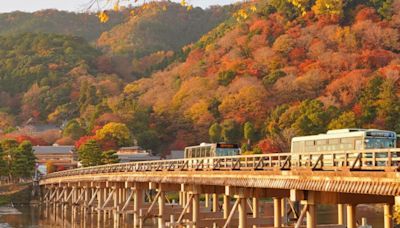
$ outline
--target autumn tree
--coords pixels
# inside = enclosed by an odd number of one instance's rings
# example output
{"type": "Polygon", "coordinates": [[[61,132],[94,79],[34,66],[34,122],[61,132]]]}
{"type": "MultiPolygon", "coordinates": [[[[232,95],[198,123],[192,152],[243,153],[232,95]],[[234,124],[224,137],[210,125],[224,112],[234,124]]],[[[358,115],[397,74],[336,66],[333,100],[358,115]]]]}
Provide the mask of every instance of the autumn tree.
{"type": "Polygon", "coordinates": [[[114,140],[118,146],[127,146],[133,144],[131,132],[130,131],[126,125],[122,123],[118,123],[112,122],[107,124],[103,127],[100,130],[96,131],[96,138],[99,140],[114,140]]]}
{"type": "Polygon", "coordinates": [[[209,133],[210,141],[214,143],[220,142],[222,138],[221,131],[222,131],[221,126],[217,123],[215,123],[211,125],[209,129],[209,133]]]}

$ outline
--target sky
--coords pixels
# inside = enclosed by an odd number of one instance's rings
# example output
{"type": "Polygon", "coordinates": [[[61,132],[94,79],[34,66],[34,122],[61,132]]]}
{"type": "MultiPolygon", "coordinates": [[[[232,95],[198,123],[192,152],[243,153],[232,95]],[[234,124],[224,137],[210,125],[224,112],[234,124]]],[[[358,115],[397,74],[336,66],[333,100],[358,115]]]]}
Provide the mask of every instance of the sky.
{"type": "MultiPolygon", "coordinates": [[[[0,12],[4,12],[21,11],[31,12],[44,9],[55,9],[71,11],[75,11],[79,12],[84,11],[88,8],[89,3],[94,0],[13,0],[9,1],[5,1],[0,4],[0,12]]],[[[219,4],[220,5],[233,3],[239,0],[185,0],[189,3],[195,6],[206,7],[210,5],[215,5],[219,4]]],[[[102,1],[107,1],[105,0],[99,0],[102,1]]],[[[180,2],[175,0],[174,0],[176,2],[180,2]]]]}

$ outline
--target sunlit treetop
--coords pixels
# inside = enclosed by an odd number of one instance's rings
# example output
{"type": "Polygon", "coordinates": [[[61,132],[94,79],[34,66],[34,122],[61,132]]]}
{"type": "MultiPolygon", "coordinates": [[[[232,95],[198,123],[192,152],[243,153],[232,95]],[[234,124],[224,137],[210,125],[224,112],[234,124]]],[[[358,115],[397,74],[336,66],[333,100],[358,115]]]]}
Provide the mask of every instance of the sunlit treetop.
{"type": "MultiPolygon", "coordinates": [[[[105,8],[109,9],[110,8],[117,12],[125,8],[126,7],[121,4],[121,0],[91,0],[89,8],[97,7],[99,11],[98,16],[100,22],[105,23],[110,19],[109,10],[104,10],[105,8]]],[[[141,4],[141,7],[132,8],[130,12],[131,16],[139,16],[143,11],[150,10],[166,11],[168,6],[169,1],[165,0],[153,0],[149,1],[143,0],[124,0],[125,3],[141,4]]],[[[247,19],[251,13],[257,10],[256,4],[252,4],[252,5],[243,9],[238,10],[234,15],[237,20],[240,21],[247,19]]],[[[180,3],[181,6],[186,8],[189,11],[193,9],[193,5],[192,5],[190,0],[181,0],[180,3]]],[[[254,0],[247,2],[255,2],[254,0]]],[[[237,0],[241,3],[242,1],[237,0]]]]}

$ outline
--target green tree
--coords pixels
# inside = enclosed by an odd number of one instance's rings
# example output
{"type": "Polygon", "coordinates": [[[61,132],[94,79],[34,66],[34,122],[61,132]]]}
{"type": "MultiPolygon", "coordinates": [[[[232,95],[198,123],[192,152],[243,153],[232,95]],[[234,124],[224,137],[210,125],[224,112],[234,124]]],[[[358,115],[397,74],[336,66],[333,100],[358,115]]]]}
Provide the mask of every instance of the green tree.
{"type": "Polygon", "coordinates": [[[307,135],[318,134],[326,131],[327,123],[328,125],[330,115],[326,111],[322,102],[318,100],[306,100],[301,103],[299,107],[298,112],[295,116],[296,117],[295,122],[291,125],[299,135],[307,135]]]}
{"type": "Polygon", "coordinates": [[[72,139],[76,140],[85,135],[86,133],[85,129],[82,127],[81,126],[77,120],[72,120],[68,122],[66,126],[63,130],[63,136],[67,137],[71,137],[72,139]]]}
{"type": "Polygon", "coordinates": [[[233,120],[225,120],[222,125],[222,129],[221,134],[225,142],[230,143],[236,143],[240,141],[241,137],[241,130],[239,124],[233,120]]]}
{"type": "Polygon", "coordinates": [[[396,131],[400,130],[399,118],[400,116],[399,112],[400,110],[400,104],[399,99],[397,95],[397,89],[394,80],[390,79],[386,79],[381,85],[380,92],[378,96],[377,107],[378,117],[384,121],[385,129],[395,130],[396,131]]]}
{"type": "Polygon", "coordinates": [[[244,137],[247,141],[247,150],[249,150],[251,149],[251,145],[254,140],[255,140],[256,134],[254,126],[251,122],[246,122],[244,125],[243,132],[244,137]]]}
{"type": "Polygon", "coordinates": [[[18,147],[18,148],[21,153],[22,157],[20,163],[24,165],[23,166],[22,169],[20,173],[21,173],[23,177],[29,177],[33,175],[35,170],[36,161],[36,157],[35,157],[31,142],[27,141],[23,141],[18,147]]]}
{"type": "Polygon", "coordinates": [[[90,140],[84,144],[79,148],[78,152],[78,156],[79,160],[84,167],[100,165],[103,164],[102,161],[103,156],[102,155],[102,151],[100,146],[97,141],[93,140],[90,140]]]}
{"type": "Polygon", "coordinates": [[[214,143],[220,142],[222,138],[221,135],[221,130],[222,132],[221,126],[217,123],[215,123],[211,125],[209,129],[209,133],[210,141],[214,143]]]}
{"type": "Polygon", "coordinates": [[[383,82],[383,78],[379,76],[375,76],[370,80],[366,86],[361,92],[359,99],[359,103],[360,103],[362,108],[361,119],[362,124],[369,124],[373,122],[376,117],[377,113],[376,101],[377,101],[380,92],[380,88],[383,82]]]}
{"type": "Polygon", "coordinates": [[[350,111],[342,113],[337,119],[333,119],[330,123],[329,122],[328,129],[335,129],[352,128],[356,128],[357,126],[357,120],[356,115],[351,111],[350,111]]]}
{"type": "Polygon", "coordinates": [[[119,161],[118,155],[117,155],[115,150],[107,150],[109,151],[104,151],[102,154],[102,161],[101,159],[102,164],[110,164],[119,163],[120,159],[119,161]]]}

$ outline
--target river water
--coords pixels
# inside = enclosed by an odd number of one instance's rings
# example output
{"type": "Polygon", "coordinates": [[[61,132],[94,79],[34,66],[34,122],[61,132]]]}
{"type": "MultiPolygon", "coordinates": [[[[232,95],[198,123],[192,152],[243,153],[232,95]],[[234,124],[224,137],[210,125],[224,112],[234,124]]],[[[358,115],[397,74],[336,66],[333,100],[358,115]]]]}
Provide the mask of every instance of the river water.
{"type": "MultiPolygon", "coordinates": [[[[80,213],[72,220],[71,208],[67,208],[63,214],[60,209],[54,210],[54,207],[36,206],[16,206],[16,209],[21,213],[17,214],[13,214],[13,212],[7,211],[5,207],[0,207],[0,228],[41,228],[66,227],[92,228],[99,227],[110,228],[114,226],[112,220],[107,217],[102,217],[98,225],[97,215],[87,212],[86,214],[80,213]]],[[[357,220],[361,222],[361,217],[366,217],[368,221],[368,224],[375,228],[379,228],[383,227],[383,208],[379,205],[359,205],[357,208],[357,220]]],[[[318,224],[334,224],[337,220],[337,210],[335,206],[322,205],[317,208],[317,218],[318,224]]],[[[272,222],[272,206],[269,202],[262,205],[262,209],[266,218],[272,222]]],[[[130,215],[121,222],[120,227],[132,227],[132,219],[130,215]]],[[[155,227],[155,220],[149,220],[145,227],[155,227]]]]}

